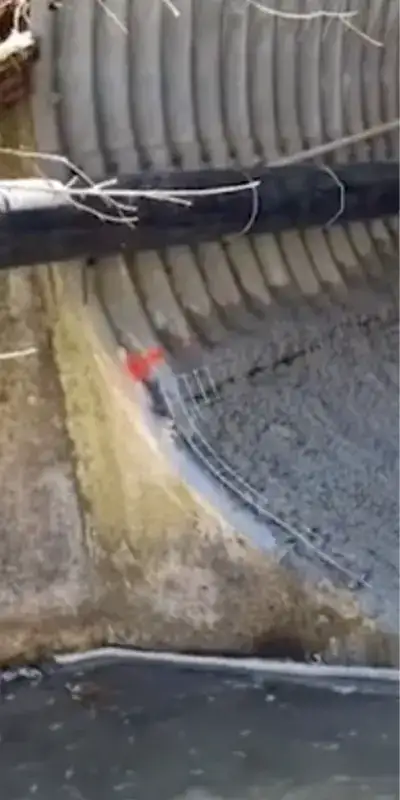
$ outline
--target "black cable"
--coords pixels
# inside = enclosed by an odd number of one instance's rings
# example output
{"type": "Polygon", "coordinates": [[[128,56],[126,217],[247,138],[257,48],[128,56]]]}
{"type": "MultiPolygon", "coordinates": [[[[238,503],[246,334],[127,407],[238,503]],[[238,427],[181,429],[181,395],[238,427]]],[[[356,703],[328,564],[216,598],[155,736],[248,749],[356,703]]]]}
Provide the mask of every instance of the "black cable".
{"type": "MultiPolygon", "coordinates": [[[[94,258],[113,254],[129,247],[145,250],[223,238],[241,233],[248,228],[250,219],[252,233],[269,232],[276,233],[288,229],[327,225],[337,214],[343,192],[345,201],[338,223],[396,215],[399,210],[399,165],[396,161],[342,165],[335,169],[335,179],[324,168],[309,164],[282,168],[254,170],[250,178],[259,181],[258,189],[193,197],[191,208],[160,200],[140,199],[137,204],[139,221],[135,229],[127,224],[101,221],[96,214],[115,212],[105,200],[77,198],[88,210],[77,208],[70,202],[57,206],[35,207],[34,191],[29,208],[6,206],[0,214],[0,268],[67,260],[75,258],[94,258]]],[[[152,190],[204,190],[246,183],[240,173],[234,169],[152,174],[120,179],[117,187],[141,191],[152,190]]]]}

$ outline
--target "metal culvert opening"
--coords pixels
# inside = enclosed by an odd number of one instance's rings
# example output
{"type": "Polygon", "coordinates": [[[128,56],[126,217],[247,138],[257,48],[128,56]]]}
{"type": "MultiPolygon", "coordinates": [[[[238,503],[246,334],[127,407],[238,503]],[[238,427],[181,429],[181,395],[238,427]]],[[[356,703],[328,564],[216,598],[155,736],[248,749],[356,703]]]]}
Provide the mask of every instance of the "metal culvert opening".
{"type": "MultiPolygon", "coordinates": [[[[398,585],[398,219],[377,209],[373,219],[344,222],[340,216],[347,199],[339,182],[337,214],[324,225],[254,234],[251,223],[242,235],[157,249],[130,250],[86,264],[87,296],[84,314],[101,316],[107,332],[107,346],[117,363],[121,346],[131,352],[162,346],[167,360],[142,390],[132,390],[151,436],[157,440],[194,491],[199,491],[260,548],[276,550],[282,563],[297,568],[312,580],[326,577],[352,590],[367,611],[397,631],[398,585]]],[[[94,181],[125,174],[183,173],[195,170],[235,168],[243,177],[260,164],[268,164],[398,119],[398,2],[349,0],[338,16],[332,16],[332,2],[300,4],[306,20],[294,18],[299,4],[275,0],[267,5],[216,0],[175,0],[176,15],[167,3],[126,0],[114,4],[122,30],[95,0],[71,0],[53,13],[45,0],[33,2],[33,25],[42,38],[42,60],[38,66],[34,115],[38,144],[44,153],[62,153],[94,181]]],[[[398,161],[397,130],[361,139],[311,161],[313,166],[327,172],[335,183],[335,170],[354,163],[398,161]]],[[[61,179],[72,177],[64,165],[52,166],[48,174],[61,179]]]]}

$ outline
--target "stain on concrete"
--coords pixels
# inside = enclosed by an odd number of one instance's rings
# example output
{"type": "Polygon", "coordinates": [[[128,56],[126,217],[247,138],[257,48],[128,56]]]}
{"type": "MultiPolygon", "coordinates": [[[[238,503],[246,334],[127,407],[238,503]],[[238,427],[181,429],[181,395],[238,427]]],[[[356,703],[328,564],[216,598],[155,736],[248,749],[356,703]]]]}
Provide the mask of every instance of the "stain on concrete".
{"type": "Polygon", "coordinates": [[[37,351],[25,357],[13,357],[0,360],[0,483],[1,487],[0,510],[0,559],[2,578],[0,589],[1,617],[7,619],[16,614],[38,619],[42,615],[68,610],[80,604],[90,592],[88,577],[86,552],[71,460],[71,448],[64,422],[64,399],[52,357],[45,320],[33,274],[28,269],[3,273],[0,277],[0,306],[1,352],[2,356],[32,347],[37,351]]]}
{"type": "MultiPolygon", "coordinates": [[[[36,272],[29,268],[0,273],[0,353],[5,355],[32,347],[36,352],[23,358],[0,359],[0,566],[1,572],[0,599],[0,662],[42,659],[54,649],[75,647],[90,639],[101,643],[103,634],[98,633],[96,620],[87,613],[88,598],[92,595],[91,575],[84,530],[84,523],[74,465],[73,449],[66,426],[64,396],[53,357],[48,325],[36,272]]],[[[23,103],[0,116],[0,147],[32,149],[32,127],[29,112],[23,103]]],[[[0,154],[0,174],[3,179],[32,175],[34,166],[30,160],[13,155],[0,154]]]]}

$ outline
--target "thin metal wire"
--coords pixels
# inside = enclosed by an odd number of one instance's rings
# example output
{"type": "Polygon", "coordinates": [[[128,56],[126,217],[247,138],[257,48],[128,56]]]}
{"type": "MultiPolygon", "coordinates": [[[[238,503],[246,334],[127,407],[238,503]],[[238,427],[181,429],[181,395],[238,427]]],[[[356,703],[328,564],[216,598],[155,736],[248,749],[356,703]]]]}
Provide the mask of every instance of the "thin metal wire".
{"type": "MultiPolygon", "coordinates": [[[[185,431],[177,426],[178,432],[197,458],[205,464],[207,468],[217,479],[221,483],[243,501],[246,505],[250,505],[265,519],[277,526],[284,531],[294,540],[298,541],[308,550],[316,554],[321,561],[345,576],[353,583],[372,590],[372,586],[361,576],[341,564],[332,556],[324,552],[303,533],[292,525],[273,513],[260,502],[261,494],[250,486],[251,495],[255,496],[256,500],[250,499],[235,485],[238,481],[246,483],[225,461],[221,459],[199,429],[194,418],[187,410],[186,405],[182,400],[177,389],[178,401],[185,417],[189,421],[195,436],[187,436],[185,431]],[[209,457],[203,453],[197,445],[195,439],[201,443],[212,459],[220,463],[221,469],[216,468],[209,457]],[[227,474],[231,473],[236,482],[233,482],[223,474],[223,469],[227,474]]],[[[168,405],[168,395],[166,401],[168,405]]]]}

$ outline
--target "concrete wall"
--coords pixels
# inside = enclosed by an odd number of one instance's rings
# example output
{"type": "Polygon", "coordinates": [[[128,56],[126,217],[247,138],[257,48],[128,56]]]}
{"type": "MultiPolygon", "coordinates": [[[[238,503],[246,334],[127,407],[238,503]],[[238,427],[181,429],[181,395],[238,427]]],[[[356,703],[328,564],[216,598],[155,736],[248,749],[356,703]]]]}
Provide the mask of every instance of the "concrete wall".
{"type": "MultiPolygon", "coordinates": [[[[2,472],[8,476],[2,505],[10,510],[11,486],[24,485],[24,505],[8,513],[8,523],[1,533],[8,560],[3,587],[7,600],[0,617],[2,659],[63,649],[80,649],[106,642],[130,643],[148,647],[237,650],[248,652],[337,652],[350,645],[365,658],[365,647],[382,654],[387,646],[360,615],[352,598],[323,586],[310,588],[281,567],[272,556],[262,555],[233,530],[182,483],[144,429],[140,408],[127,399],[122,372],[109,356],[100,320],[81,302],[79,266],[72,264],[57,268],[44,268],[34,282],[27,272],[18,275],[33,306],[37,303],[38,284],[44,300],[55,362],[47,349],[31,363],[29,383],[21,390],[21,380],[28,381],[27,363],[19,365],[19,420],[18,447],[10,438],[16,406],[10,394],[7,422],[2,439],[9,442],[2,472]],[[66,416],[58,382],[59,375],[64,392],[66,416]],[[47,480],[42,506],[37,499],[47,480]],[[79,490],[74,490],[74,471],[79,480],[79,490]],[[38,428],[39,409],[44,427],[38,428]],[[67,430],[74,445],[69,450],[67,430]],[[11,525],[14,512],[18,524],[11,525]],[[37,396],[37,405],[28,399],[37,396]]],[[[24,314],[31,331],[37,320],[24,314]]],[[[41,312],[42,337],[46,326],[41,312]]]]}
{"type": "MultiPolygon", "coordinates": [[[[82,649],[107,642],[130,643],[150,647],[233,650],[283,653],[316,652],[337,653],[354,651],[367,660],[387,660],[388,642],[359,611],[352,597],[325,586],[306,587],[297,576],[284,570],[273,555],[261,554],[183,482],[147,431],[139,402],[128,390],[126,379],[116,362],[102,319],[82,299],[79,263],[2,275],[0,287],[1,353],[33,345],[38,352],[26,358],[0,361],[1,444],[0,545],[1,584],[0,627],[0,661],[37,658],[59,650],[82,649]]],[[[11,130],[20,142],[29,136],[29,118],[14,123],[11,130]]]]}

